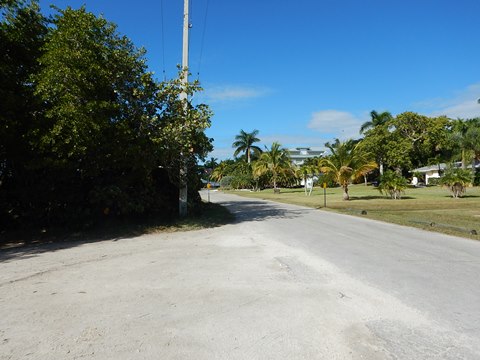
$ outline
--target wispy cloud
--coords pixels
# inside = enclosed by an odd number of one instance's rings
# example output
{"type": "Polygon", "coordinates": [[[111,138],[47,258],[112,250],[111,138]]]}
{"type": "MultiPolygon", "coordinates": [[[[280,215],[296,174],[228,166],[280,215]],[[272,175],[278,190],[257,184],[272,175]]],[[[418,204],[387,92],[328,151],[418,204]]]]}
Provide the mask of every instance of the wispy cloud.
{"type": "Polygon", "coordinates": [[[203,97],[210,102],[224,102],[236,100],[243,100],[262,97],[267,95],[272,91],[269,89],[264,87],[225,85],[223,86],[218,86],[206,88],[203,94],[203,97]]]}
{"type": "Polygon", "coordinates": [[[334,110],[321,110],[313,113],[309,122],[308,128],[323,133],[322,137],[327,139],[336,138],[343,140],[350,138],[358,138],[359,134],[359,129],[362,123],[368,120],[368,113],[366,112],[360,116],[357,116],[349,112],[334,110]]]}
{"type": "Polygon", "coordinates": [[[429,100],[416,104],[417,106],[422,107],[432,116],[437,116],[444,115],[451,118],[469,118],[480,117],[480,104],[477,102],[480,97],[480,83],[469,85],[466,89],[459,92],[450,99],[437,99],[429,100]]]}
{"type": "Polygon", "coordinates": [[[214,157],[220,160],[233,159],[233,152],[234,150],[230,147],[215,147],[213,151],[209,153],[208,158],[214,157]]]}

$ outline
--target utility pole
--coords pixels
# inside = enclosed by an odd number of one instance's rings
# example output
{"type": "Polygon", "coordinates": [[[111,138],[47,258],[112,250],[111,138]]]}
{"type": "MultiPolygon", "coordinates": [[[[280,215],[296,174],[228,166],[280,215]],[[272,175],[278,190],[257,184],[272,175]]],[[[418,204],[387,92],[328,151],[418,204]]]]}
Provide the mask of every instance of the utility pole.
{"type": "MultiPolygon", "coordinates": [[[[184,102],[184,115],[186,118],[188,110],[187,98],[188,74],[188,61],[189,39],[189,30],[190,26],[189,19],[189,0],[184,0],[184,10],[183,33],[182,69],[182,80],[183,90],[180,96],[180,100],[184,102]]],[[[179,194],[179,213],[180,217],[185,217],[188,211],[187,206],[188,197],[187,176],[187,167],[186,158],[182,152],[180,155],[179,194]]]]}

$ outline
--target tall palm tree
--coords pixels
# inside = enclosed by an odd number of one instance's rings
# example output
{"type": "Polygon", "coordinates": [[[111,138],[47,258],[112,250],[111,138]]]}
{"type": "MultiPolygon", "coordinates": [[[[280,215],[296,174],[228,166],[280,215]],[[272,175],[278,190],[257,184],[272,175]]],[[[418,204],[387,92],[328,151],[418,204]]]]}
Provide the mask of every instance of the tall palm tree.
{"type": "Polygon", "coordinates": [[[476,160],[480,159],[480,118],[475,118],[477,119],[472,119],[467,121],[468,124],[468,128],[465,134],[465,145],[467,149],[471,151],[472,155],[472,169],[474,172],[476,160]]]}
{"type": "MultiPolygon", "coordinates": [[[[390,121],[394,119],[390,112],[386,111],[379,113],[373,109],[370,113],[371,120],[366,122],[362,124],[359,130],[360,134],[365,134],[369,130],[377,129],[376,130],[385,132],[387,130],[379,128],[387,124],[390,121]]],[[[378,147],[374,152],[379,166],[379,170],[381,176],[384,172],[384,152],[382,148],[378,147]]]]}
{"type": "Polygon", "coordinates": [[[272,176],[272,180],[274,189],[274,193],[277,188],[277,180],[279,176],[290,171],[293,175],[293,170],[291,160],[288,152],[289,151],[282,147],[278,142],[274,142],[269,150],[262,153],[259,160],[254,163],[253,171],[255,176],[260,176],[266,173],[270,173],[272,176]]]}
{"type": "Polygon", "coordinates": [[[204,163],[205,168],[214,169],[218,166],[217,158],[212,157],[204,163]]]}
{"type": "Polygon", "coordinates": [[[253,144],[260,141],[260,140],[257,136],[259,132],[258,130],[254,130],[250,133],[245,132],[244,130],[240,130],[240,134],[236,135],[234,143],[231,146],[236,149],[234,153],[235,158],[240,152],[245,152],[247,163],[251,164],[251,158],[252,152],[258,154],[262,153],[261,148],[253,144]]]}
{"type": "Polygon", "coordinates": [[[327,157],[319,160],[319,170],[324,173],[333,175],[335,182],[343,188],[343,200],[349,200],[348,187],[351,181],[360,177],[377,167],[376,161],[372,160],[373,156],[370,153],[363,151],[359,144],[352,140],[348,140],[345,142],[341,142],[337,138],[333,144],[327,143],[324,145],[330,150],[331,154],[327,157]]]}
{"type": "Polygon", "coordinates": [[[389,121],[393,119],[393,118],[390,112],[386,111],[379,113],[377,111],[373,110],[370,112],[371,120],[366,122],[364,122],[361,126],[359,131],[361,135],[362,134],[363,134],[367,131],[378,126],[384,125],[389,121]]]}
{"type": "Polygon", "coordinates": [[[466,170],[468,158],[472,159],[472,170],[476,161],[476,160],[480,158],[480,118],[474,118],[476,119],[464,120],[458,119],[453,121],[453,132],[451,136],[452,141],[461,152],[461,156],[462,168],[466,170]]]}

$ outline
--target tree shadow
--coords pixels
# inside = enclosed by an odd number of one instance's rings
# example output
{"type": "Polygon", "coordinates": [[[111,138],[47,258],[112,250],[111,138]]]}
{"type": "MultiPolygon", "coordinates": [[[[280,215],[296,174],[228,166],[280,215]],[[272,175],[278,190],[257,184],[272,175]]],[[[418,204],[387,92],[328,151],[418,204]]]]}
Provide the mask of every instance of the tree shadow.
{"type": "Polygon", "coordinates": [[[34,257],[46,252],[52,252],[96,242],[111,241],[116,242],[124,239],[128,239],[151,233],[162,232],[171,232],[218,227],[232,222],[234,218],[226,209],[217,204],[210,203],[202,205],[202,211],[185,219],[175,221],[151,218],[149,219],[111,220],[95,228],[84,230],[80,230],[65,228],[39,229],[26,229],[18,231],[0,231],[0,262],[6,261],[16,258],[25,258],[34,257]]]}
{"type": "Polygon", "coordinates": [[[0,239],[0,262],[6,261],[15,258],[27,259],[48,252],[53,252],[75,247],[94,242],[111,241],[118,241],[122,239],[139,236],[146,233],[146,228],[139,227],[135,229],[131,228],[126,229],[121,227],[116,229],[109,227],[101,230],[89,231],[75,231],[67,229],[56,229],[46,232],[29,230],[3,233],[0,239]]]}
{"type": "Polygon", "coordinates": [[[297,218],[309,212],[317,211],[314,209],[289,209],[282,207],[282,204],[264,201],[246,200],[248,201],[223,201],[217,203],[221,205],[225,206],[234,217],[235,218],[234,223],[250,222],[255,221],[262,221],[268,219],[292,219],[297,218]]]}
{"type": "MultiPolygon", "coordinates": [[[[350,196],[350,201],[367,200],[380,200],[378,199],[393,200],[391,198],[384,195],[371,195],[369,196],[350,196]]],[[[402,196],[401,199],[396,199],[399,200],[407,200],[416,199],[415,197],[409,196],[402,196]]]]}

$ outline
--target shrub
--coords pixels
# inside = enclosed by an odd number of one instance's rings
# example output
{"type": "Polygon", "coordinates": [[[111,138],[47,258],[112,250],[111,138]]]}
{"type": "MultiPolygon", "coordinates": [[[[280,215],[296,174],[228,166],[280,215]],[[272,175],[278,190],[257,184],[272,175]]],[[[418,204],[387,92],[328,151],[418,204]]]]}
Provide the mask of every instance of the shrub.
{"type": "Polygon", "coordinates": [[[220,187],[225,189],[229,189],[231,188],[231,184],[234,178],[233,176],[224,176],[220,181],[220,187]]]}
{"type": "Polygon", "coordinates": [[[459,168],[452,166],[448,166],[445,171],[444,176],[440,180],[440,184],[448,188],[451,192],[453,198],[458,198],[463,196],[466,191],[466,187],[472,184],[473,180],[472,171],[465,169],[459,168]]]}
{"type": "Polygon", "coordinates": [[[395,172],[391,171],[387,171],[380,177],[380,181],[378,189],[382,194],[389,195],[391,199],[400,199],[402,194],[406,188],[408,183],[406,179],[400,175],[395,172]]]}

